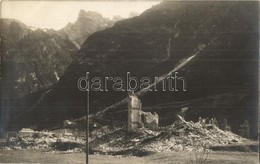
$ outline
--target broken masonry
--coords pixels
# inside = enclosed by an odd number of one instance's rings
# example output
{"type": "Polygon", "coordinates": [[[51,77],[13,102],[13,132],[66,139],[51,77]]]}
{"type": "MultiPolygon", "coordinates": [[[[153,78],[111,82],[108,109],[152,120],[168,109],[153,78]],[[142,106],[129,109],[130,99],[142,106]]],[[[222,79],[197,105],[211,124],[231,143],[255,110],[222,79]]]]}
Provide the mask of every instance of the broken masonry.
{"type": "Polygon", "coordinates": [[[143,112],[142,109],[142,104],[140,100],[134,93],[135,92],[130,92],[128,98],[128,120],[127,131],[130,133],[135,131],[139,128],[144,127],[148,128],[152,130],[158,128],[159,121],[159,117],[157,113],[152,114],[151,112],[143,112]]]}

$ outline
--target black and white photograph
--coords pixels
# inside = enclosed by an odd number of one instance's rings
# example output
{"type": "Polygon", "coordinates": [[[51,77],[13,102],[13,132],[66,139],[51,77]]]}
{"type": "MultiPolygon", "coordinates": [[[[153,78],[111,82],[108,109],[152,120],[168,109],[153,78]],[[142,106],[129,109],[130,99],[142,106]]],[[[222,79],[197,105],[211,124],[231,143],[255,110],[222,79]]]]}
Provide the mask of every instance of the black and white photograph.
{"type": "Polygon", "coordinates": [[[89,164],[259,164],[259,159],[259,84],[259,1],[169,0],[12,0],[1,0],[0,5],[0,149],[0,163],[50,163],[89,164]]]}

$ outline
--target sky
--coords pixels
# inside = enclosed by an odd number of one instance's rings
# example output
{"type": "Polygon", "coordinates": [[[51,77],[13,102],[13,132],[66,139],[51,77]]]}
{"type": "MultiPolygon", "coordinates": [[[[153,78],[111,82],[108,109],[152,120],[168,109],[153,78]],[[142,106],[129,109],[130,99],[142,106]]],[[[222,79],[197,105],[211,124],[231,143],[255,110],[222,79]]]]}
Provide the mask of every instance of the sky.
{"type": "Polygon", "coordinates": [[[65,26],[66,26],[68,22],[75,22],[77,18],[79,11],[82,9],[86,11],[95,11],[108,18],[113,18],[114,15],[120,15],[121,17],[128,18],[130,12],[134,12],[141,13],[146,10],[159,3],[159,1],[151,1],[147,2],[143,1],[134,2],[126,1],[122,2],[116,1],[111,1],[107,2],[103,1],[45,1],[13,1],[3,0],[2,3],[1,18],[12,18],[17,19],[29,26],[40,28],[52,28],[56,30],[60,29],[65,26]]]}

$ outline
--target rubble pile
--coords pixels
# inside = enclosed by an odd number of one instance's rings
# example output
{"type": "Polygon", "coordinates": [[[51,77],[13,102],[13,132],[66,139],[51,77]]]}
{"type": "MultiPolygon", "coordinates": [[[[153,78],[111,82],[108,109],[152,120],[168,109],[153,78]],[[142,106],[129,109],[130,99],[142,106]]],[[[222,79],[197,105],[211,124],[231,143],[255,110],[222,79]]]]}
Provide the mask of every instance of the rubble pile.
{"type": "Polygon", "coordinates": [[[181,117],[179,115],[179,120],[173,124],[169,126],[165,127],[161,127],[155,130],[150,130],[146,128],[141,128],[132,133],[127,133],[125,128],[119,128],[115,129],[106,127],[104,128],[94,130],[91,134],[90,139],[90,144],[92,149],[104,152],[116,151],[120,151],[128,149],[143,149],[149,151],[161,152],[164,151],[175,151],[182,150],[191,151],[195,149],[208,148],[212,146],[225,145],[236,143],[241,143],[247,140],[229,131],[224,131],[212,124],[204,124],[200,122],[195,123],[191,121],[186,121],[181,117]]]}
{"type": "Polygon", "coordinates": [[[210,148],[211,146],[228,145],[234,143],[241,143],[246,140],[240,136],[233,133],[229,131],[224,131],[212,124],[202,124],[199,122],[195,123],[191,121],[187,123],[181,116],[179,121],[172,125],[164,128],[160,134],[155,138],[157,139],[153,141],[148,144],[144,145],[144,148],[150,150],[154,150],[158,152],[165,151],[170,151],[187,150],[191,151],[195,149],[210,148]]]}
{"type": "Polygon", "coordinates": [[[79,137],[71,132],[67,132],[66,130],[60,131],[62,130],[56,131],[35,131],[31,129],[24,128],[15,135],[15,133],[13,132],[9,133],[7,137],[7,144],[5,149],[49,149],[54,150],[69,151],[73,150],[78,152],[85,151],[86,143],[85,138],[79,137]]]}

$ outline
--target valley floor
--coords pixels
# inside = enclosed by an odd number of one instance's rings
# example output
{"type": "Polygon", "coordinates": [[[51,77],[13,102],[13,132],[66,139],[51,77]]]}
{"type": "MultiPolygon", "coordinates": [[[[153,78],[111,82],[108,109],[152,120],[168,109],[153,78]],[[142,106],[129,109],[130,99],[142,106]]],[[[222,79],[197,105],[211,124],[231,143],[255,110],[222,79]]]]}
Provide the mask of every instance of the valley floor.
{"type": "MultiPolygon", "coordinates": [[[[11,150],[7,151],[0,151],[0,163],[74,163],[72,164],[81,163],[79,164],[85,163],[86,159],[85,153],[75,153],[53,152],[45,152],[38,150],[11,150]]],[[[119,156],[101,155],[89,155],[89,164],[123,164],[121,163],[128,164],[147,164],[151,163],[164,164],[191,164],[191,155],[189,152],[185,152],[179,151],[181,152],[157,153],[149,156],[141,157],[132,157],[134,156],[128,157],[119,156]]],[[[218,151],[210,152],[207,163],[212,164],[258,164],[258,153],[253,152],[247,153],[249,152],[230,152],[218,151]]]]}
{"type": "MultiPolygon", "coordinates": [[[[192,164],[190,156],[192,155],[188,152],[183,152],[179,151],[181,152],[161,153],[157,153],[153,155],[144,157],[126,157],[118,156],[96,155],[90,155],[89,158],[89,163],[92,164],[123,164],[121,163],[128,164],[148,164],[152,163],[161,164],[192,164]]],[[[258,153],[233,152],[215,151],[210,153],[208,159],[206,163],[211,164],[258,164],[258,153]]]]}
{"type": "Polygon", "coordinates": [[[59,163],[64,164],[62,163],[77,164],[81,164],[86,163],[86,154],[84,153],[76,153],[56,152],[58,151],[52,152],[45,152],[41,150],[4,150],[6,151],[0,150],[0,163],[59,163]]]}

